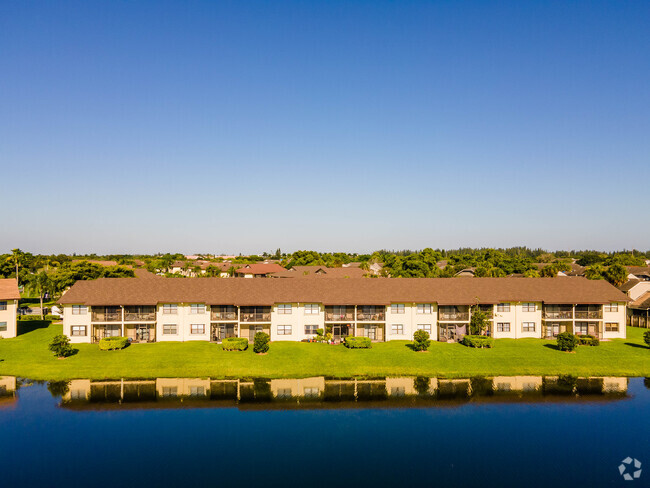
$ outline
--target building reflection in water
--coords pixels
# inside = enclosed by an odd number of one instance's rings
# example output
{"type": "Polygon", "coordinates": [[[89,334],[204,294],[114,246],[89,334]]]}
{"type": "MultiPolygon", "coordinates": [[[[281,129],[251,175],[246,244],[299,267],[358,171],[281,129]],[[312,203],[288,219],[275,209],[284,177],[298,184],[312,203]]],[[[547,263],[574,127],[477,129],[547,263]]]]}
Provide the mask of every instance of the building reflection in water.
{"type": "MultiPolygon", "coordinates": [[[[618,400],[627,397],[628,378],[622,377],[581,378],[570,376],[506,376],[485,378],[449,379],[418,377],[395,377],[368,379],[330,379],[323,377],[291,379],[244,379],[222,380],[191,378],[164,378],[137,380],[89,380],[79,379],[49,385],[53,395],[61,398],[61,406],[72,409],[231,407],[244,409],[335,408],[456,406],[471,402],[566,402],[618,400]]],[[[16,388],[14,377],[12,395],[16,388]]],[[[9,380],[9,388],[0,391],[10,391],[11,385],[9,380]]]]}

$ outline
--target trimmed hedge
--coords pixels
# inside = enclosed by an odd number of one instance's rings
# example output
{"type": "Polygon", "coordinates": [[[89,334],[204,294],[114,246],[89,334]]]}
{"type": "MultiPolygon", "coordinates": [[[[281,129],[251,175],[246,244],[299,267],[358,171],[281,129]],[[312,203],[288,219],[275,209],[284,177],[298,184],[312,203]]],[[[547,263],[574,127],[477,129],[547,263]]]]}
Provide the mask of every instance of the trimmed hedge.
{"type": "Polygon", "coordinates": [[[578,335],[578,344],[580,345],[595,346],[599,346],[599,343],[600,345],[599,339],[591,335],[578,335]]]}
{"type": "Polygon", "coordinates": [[[650,348],[650,330],[647,331],[645,331],[643,335],[644,341],[650,348]]]}
{"type": "Polygon", "coordinates": [[[115,350],[124,349],[128,343],[128,339],[125,337],[107,337],[99,340],[99,349],[104,351],[109,350],[115,350]]]}
{"type": "Polygon", "coordinates": [[[371,348],[371,339],[367,337],[351,337],[349,336],[345,338],[344,344],[347,348],[352,349],[371,348]]]}
{"type": "Polygon", "coordinates": [[[235,337],[228,338],[224,338],[222,341],[222,346],[223,350],[228,351],[245,351],[248,347],[248,339],[235,337]]]}
{"type": "MultiPolygon", "coordinates": [[[[19,315],[17,320],[24,321],[52,321],[53,319],[48,315],[47,314],[43,320],[40,315],[19,315]]],[[[59,320],[58,317],[57,320],[59,320]]]]}
{"type": "Polygon", "coordinates": [[[462,344],[468,347],[479,348],[492,348],[494,345],[494,339],[490,337],[481,335],[465,335],[461,341],[462,344]]]}
{"type": "Polygon", "coordinates": [[[563,332],[557,335],[557,345],[560,350],[569,352],[574,351],[578,344],[578,337],[570,332],[563,332]]]}

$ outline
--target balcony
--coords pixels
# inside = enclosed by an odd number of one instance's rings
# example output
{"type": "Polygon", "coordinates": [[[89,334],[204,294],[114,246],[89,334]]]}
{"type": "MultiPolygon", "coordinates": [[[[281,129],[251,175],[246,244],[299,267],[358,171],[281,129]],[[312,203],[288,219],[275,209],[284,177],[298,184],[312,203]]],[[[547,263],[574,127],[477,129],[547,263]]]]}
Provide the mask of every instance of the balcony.
{"type": "Polygon", "coordinates": [[[129,322],[134,321],[156,321],[156,308],[153,306],[147,306],[145,307],[125,307],[124,320],[129,322]]]}
{"type": "Polygon", "coordinates": [[[237,321],[237,311],[215,311],[214,308],[211,312],[211,321],[237,321]]]}
{"type": "Polygon", "coordinates": [[[342,321],[349,322],[354,321],[354,313],[353,309],[348,310],[344,307],[325,307],[325,321],[342,321]]]}
{"type": "Polygon", "coordinates": [[[385,321],[385,311],[378,307],[376,308],[368,308],[364,307],[357,309],[357,321],[385,321]]]}
{"type": "Polygon", "coordinates": [[[240,312],[240,322],[271,322],[271,307],[241,307],[240,312]]]}
{"type": "Polygon", "coordinates": [[[122,322],[122,312],[121,308],[117,307],[107,307],[105,308],[101,308],[97,310],[93,308],[91,316],[91,320],[94,322],[122,322]]]}
{"type": "Polygon", "coordinates": [[[544,319],[561,320],[569,320],[573,319],[573,309],[565,309],[561,310],[553,309],[544,309],[544,319]]]}
{"type": "Polygon", "coordinates": [[[469,321],[469,312],[457,311],[449,312],[443,311],[439,311],[438,319],[442,321],[469,321]]]}
{"type": "Polygon", "coordinates": [[[602,310],[580,310],[576,308],[575,313],[575,319],[602,319],[602,310]]]}

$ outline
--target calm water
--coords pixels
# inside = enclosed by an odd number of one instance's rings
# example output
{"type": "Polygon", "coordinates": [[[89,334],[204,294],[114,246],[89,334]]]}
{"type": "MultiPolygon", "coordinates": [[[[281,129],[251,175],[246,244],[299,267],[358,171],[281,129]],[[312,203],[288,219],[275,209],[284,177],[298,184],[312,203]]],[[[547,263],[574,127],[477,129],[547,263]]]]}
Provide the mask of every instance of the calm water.
{"type": "Polygon", "coordinates": [[[234,380],[164,379],[94,382],[87,380],[47,384],[0,376],[0,465],[3,469],[0,486],[318,486],[592,486],[650,486],[650,381],[639,378],[545,378],[533,376],[449,381],[432,378],[383,378],[363,381],[314,378],[295,380],[234,380]],[[644,463],[640,479],[626,483],[619,474],[618,466],[628,455],[644,463]]]}

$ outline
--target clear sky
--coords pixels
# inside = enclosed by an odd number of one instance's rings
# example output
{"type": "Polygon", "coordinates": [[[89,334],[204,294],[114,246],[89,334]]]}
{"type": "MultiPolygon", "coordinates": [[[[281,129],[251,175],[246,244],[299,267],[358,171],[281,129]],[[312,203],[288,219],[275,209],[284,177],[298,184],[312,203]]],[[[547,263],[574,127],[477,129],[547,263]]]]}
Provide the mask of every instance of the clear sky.
{"type": "Polygon", "coordinates": [[[339,1],[82,2],[1,1],[0,5],[0,208],[4,209],[0,226],[0,253],[16,247],[35,252],[254,252],[303,249],[353,251],[526,245],[551,249],[650,249],[650,1],[573,2],[495,1],[339,1]]]}

